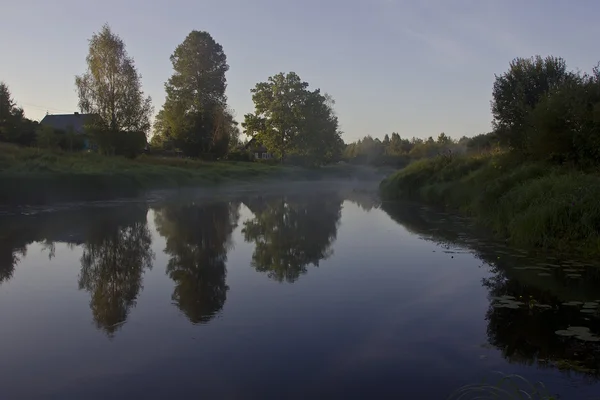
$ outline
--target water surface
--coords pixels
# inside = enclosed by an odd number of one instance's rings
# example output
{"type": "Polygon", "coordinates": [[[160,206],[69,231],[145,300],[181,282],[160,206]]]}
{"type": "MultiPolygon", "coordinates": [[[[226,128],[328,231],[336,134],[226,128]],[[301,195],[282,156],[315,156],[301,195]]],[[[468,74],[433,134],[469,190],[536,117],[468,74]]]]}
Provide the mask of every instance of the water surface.
{"type": "Polygon", "coordinates": [[[540,381],[567,399],[592,399],[600,390],[600,342],[594,341],[600,333],[600,275],[581,261],[513,249],[476,232],[468,220],[408,204],[380,203],[374,194],[359,190],[309,190],[305,187],[291,192],[238,193],[216,198],[175,197],[165,200],[90,205],[0,218],[0,399],[62,399],[207,398],[232,399],[391,398],[444,399],[458,387],[494,377],[493,371],[519,374],[533,382],[540,381]],[[555,334],[571,327],[588,328],[587,335],[555,334]]]}

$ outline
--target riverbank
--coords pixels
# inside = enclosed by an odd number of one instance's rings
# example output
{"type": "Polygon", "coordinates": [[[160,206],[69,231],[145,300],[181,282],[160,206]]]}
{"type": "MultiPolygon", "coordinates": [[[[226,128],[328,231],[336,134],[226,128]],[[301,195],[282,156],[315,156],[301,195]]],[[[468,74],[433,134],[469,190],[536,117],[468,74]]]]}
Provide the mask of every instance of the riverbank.
{"type": "Polygon", "coordinates": [[[473,217],[479,222],[490,228],[498,235],[519,246],[549,248],[580,253],[600,254],[600,175],[591,171],[584,172],[571,167],[559,166],[538,162],[525,162],[507,152],[474,156],[444,156],[416,162],[386,178],[379,186],[383,200],[411,199],[457,211],[473,217]]]}
{"type": "Polygon", "coordinates": [[[0,205],[36,205],[60,202],[102,200],[137,196],[149,190],[191,187],[210,187],[230,183],[251,185],[255,182],[274,181],[307,181],[327,179],[368,179],[376,177],[380,172],[371,168],[359,167],[347,165],[335,165],[318,168],[305,168],[289,166],[275,166],[258,163],[238,162],[206,162],[197,160],[143,156],[133,160],[120,157],[108,157],[92,153],[79,153],[57,152],[0,144],[0,205]]]}

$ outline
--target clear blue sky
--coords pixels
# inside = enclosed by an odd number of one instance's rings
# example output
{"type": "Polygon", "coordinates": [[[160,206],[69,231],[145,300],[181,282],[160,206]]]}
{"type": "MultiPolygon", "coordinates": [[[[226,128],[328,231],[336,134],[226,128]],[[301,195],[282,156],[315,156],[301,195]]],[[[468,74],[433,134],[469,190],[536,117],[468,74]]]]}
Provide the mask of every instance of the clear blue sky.
{"type": "Polygon", "coordinates": [[[164,83],[171,74],[170,54],[191,30],[206,30],[224,47],[230,67],[227,94],[239,120],[253,109],[250,90],[255,84],[278,72],[295,71],[314,88],[319,87],[334,97],[345,141],[351,141],[368,134],[379,137],[397,130],[402,136],[433,137],[443,131],[454,137],[469,136],[490,130],[491,117],[489,107],[494,74],[504,72],[513,57],[550,54],[565,57],[570,68],[588,71],[600,60],[598,49],[600,2],[592,0],[413,0],[179,0],[175,1],[107,0],[21,0],[3,2],[0,29],[0,79],[9,85],[15,99],[31,119],[41,119],[45,113],[77,112],[77,96],[74,89],[74,76],[85,71],[88,39],[106,22],[122,37],[143,78],[143,89],[152,97],[157,112],[164,101],[164,83]]]}

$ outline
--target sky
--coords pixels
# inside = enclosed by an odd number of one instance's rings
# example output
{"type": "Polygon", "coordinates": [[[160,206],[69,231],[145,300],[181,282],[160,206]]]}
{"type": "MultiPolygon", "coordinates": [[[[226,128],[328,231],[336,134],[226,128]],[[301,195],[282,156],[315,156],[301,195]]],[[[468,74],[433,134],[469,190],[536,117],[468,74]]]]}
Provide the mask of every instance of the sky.
{"type": "Polygon", "coordinates": [[[0,81],[7,83],[18,105],[24,108],[27,117],[38,120],[46,114],[78,112],[74,76],[85,72],[89,38],[106,23],[122,38],[142,77],[143,91],[152,97],[156,113],[165,101],[164,83],[173,72],[169,57],[192,30],[205,30],[223,47],[229,63],[227,96],[238,120],[253,110],[250,88],[280,72],[294,71],[313,88],[319,88],[333,96],[344,140],[350,142],[366,135],[378,137],[397,131],[403,137],[436,137],[441,131],[455,138],[488,132],[491,127],[490,102],[494,75],[505,72],[513,58],[551,55],[564,57],[570,69],[590,71],[600,60],[598,48],[600,3],[594,0],[291,0],[176,0],[168,1],[112,0],[0,0],[2,13],[0,28],[0,81]]]}

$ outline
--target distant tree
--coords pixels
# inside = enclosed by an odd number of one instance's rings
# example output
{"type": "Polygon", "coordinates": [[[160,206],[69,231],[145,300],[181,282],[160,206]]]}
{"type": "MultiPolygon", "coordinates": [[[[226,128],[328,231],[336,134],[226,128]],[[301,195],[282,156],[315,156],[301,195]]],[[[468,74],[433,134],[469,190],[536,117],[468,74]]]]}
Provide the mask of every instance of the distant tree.
{"type": "Polygon", "coordinates": [[[550,56],[545,58],[536,56],[531,58],[518,58],[512,61],[508,71],[496,77],[493,88],[492,112],[494,120],[493,124],[500,140],[515,149],[522,150],[527,146],[526,133],[528,129],[527,121],[528,115],[536,106],[542,98],[552,90],[556,89],[573,75],[566,70],[566,63],[564,59],[550,56]]]}
{"type": "Polygon", "coordinates": [[[451,144],[452,143],[452,139],[443,132],[438,136],[437,141],[437,143],[443,145],[451,144]]]}
{"type": "Polygon", "coordinates": [[[99,33],[94,33],[89,42],[89,52],[86,59],[88,68],[84,74],[76,77],[75,81],[79,97],[79,107],[82,112],[99,115],[95,129],[102,131],[120,132],[124,131],[148,133],[150,126],[150,120],[153,110],[150,96],[145,98],[141,86],[141,76],[136,70],[133,59],[127,54],[123,40],[111,31],[110,27],[106,23],[99,33]]]}
{"type": "Polygon", "coordinates": [[[330,96],[321,94],[319,89],[310,92],[308,83],[303,81],[296,73],[292,72],[286,74],[282,73],[269,77],[267,82],[260,82],[251,90],[256,112],[246,115],[243,125],[246,134],[255,137],[283,161],[287,155],[297,155],[308,157],[313,162],[320,163],[329,161],[341,153],[343,146],[341,138],[341,133],[338,129],[338,121],[333,111],[333,102],[330,96]]]}
{"type": "Polygon", "coordinates": [[[384,137],[383,142],[382,142],[384,146],[389,146],[390,142],[390,138],[388,134],[387,133],[384,137]]]}
{"type": "Polygon", "coordinates": [[[225,92],[226,86],[225,74],[229,68],[222,46],[214,40],[208,32],[200,31],[192,31],[176,49],[170,58],[174,72],[165,85],[167,97],[162,109],[157,115],[154,127],[155,143],[172,143],[188,155],[197,156],[203,153],[212,153],[218,157],[226,153],[231,136],[235,136],[237,127],[231,110],[227,109],[225,92]]]}

